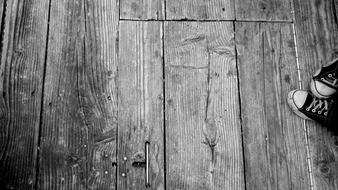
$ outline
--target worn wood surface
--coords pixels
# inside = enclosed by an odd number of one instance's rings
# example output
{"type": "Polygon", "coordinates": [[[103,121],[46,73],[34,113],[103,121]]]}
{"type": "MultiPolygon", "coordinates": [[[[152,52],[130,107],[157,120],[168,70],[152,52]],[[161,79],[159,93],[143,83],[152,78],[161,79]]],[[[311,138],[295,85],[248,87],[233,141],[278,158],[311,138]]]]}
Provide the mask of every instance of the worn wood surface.
{"type": "Polygon", "coordinates": [[[292,0],[235,0],[236,18],[238,20],[264,21],[292,21],[293,17],[292,0]]]}
{"type": "Polygon", "coordinates": [[[166,152],[167,174],[167,189],[244,189],[244,180],[239,115],[239,101],[238,97],[236,63],[234,47],[234,36],[232,22],[220,23],[216,22],[208,23],[172,22],[165,24],[165,90],[166,112],[166,152]]]}
{"type": "Polygon", "coordinates": [[[116,184],[116,168],[112,164],[116,159],[117,99],[115,80],[116,70],[116,50],[117,14],[110,11],[116,9],[116,3],[109,1],[100,1],[96,2],[88,1],[65,1],[52,1],[48,54],[46,70],[42,123],[41,144],[41,154],[39,162],[39,189],[114,189],[116,184]]]}
{"type": "MultiPolygon", "coordinates": [[[[305,1],[295,0],[295,19],[296,37],[298,46],[299,60],[303,89],[309,90],[309,82],[316,70],[329,61],[338,56],[338,22],[337,18],[338,4],[338,0],[326,1],[317,1],[313,0],[309,1],[305,1]]],[[[312,186],[313,184],[314,189],[320,189],[331,190],[338,189],[338,137],[322,126],[312,122],[307,122],[306,125],[308,130],[311,165],[311,175],[313,179],[312,186]]]]}
{"type": "MultiPolygon", "coordinates": [[[[7,0],[6,18],[3,22],[5,30],[1,32],[3,39],[1,47],[0,82],[0,169],[1,176],[0,179],[0,189],[33,189],[36,181],[36,163],[41,105],[42,79],[46,45],[47,27],[48,2],[43,0],[22,1],[12,0],[7,0]]],[[[0,3],[3,5],[4,1],[0,3]]]]}
{"type": "Polygon", "coordinates": [[[121,19],[131,19],[150,20],[164,20],[165,18],[165,0],[120,0],[120,9],[121,19]]]}
{"type": "Polygon", "coordinates": [[[150,189],[295,189],[338,189],[337,137],[325,128],[312,122],[304,122],[292,113],[285,103],[288,91],[298,88],[308,89],[308,82],[315,70],[338,54],[338,1],[311,0],[307,1],[225,0],[202,1],[198,0],[102,0],[98,1],[36,0],[0,0],[0,37],[1,41],[0,90],[0,189],[145,189],[145,142],[150,141],[150,189]],[[295,46],[297,46],[300,70],[297,71],[295,46]],[[292,25],[297,29],[294,36],[292,25]]]}
{"type": "Polygon", "coordinates": [[[133,189],[137,190],[146,189],[154,189],[159,190],[164,189],[164,148],[163,140],[164,136],[163,97],[163,84],[162,80],[163,76],[162,41],[162,24],[158,22],[120,22],[119,60],[118,71],[118,123],[119,127],[118,134],[118,185],[117,189],[133,189]],[[149,159],[150,168],[149,177],[150,188],[146,188],[145,183],[145,143],[150,142],[149,159]]]}
{"type": "Polygon", "coordinates": [[[192,0],[166,0],[166,11],[167,19],[172,20],[232,20],[235,18],[234,11],[234,0],[214,0],[210,1],[192,0]]]}
{"type": "Polygon", "coordinates": [[[245,163],[247,187],[249,189],[260,189],[263,187],[267,189],[309,189],[309,184],[306,157],[306,147],[302,122],[298,117],[291,112],[287,105],[286,99],[288,91],[298,88],[297,64],[291,24],[251,23],[236,23],[236,43],[238,50],[238,61],[240,77],[240,86],[243,129],[245,163]]]}

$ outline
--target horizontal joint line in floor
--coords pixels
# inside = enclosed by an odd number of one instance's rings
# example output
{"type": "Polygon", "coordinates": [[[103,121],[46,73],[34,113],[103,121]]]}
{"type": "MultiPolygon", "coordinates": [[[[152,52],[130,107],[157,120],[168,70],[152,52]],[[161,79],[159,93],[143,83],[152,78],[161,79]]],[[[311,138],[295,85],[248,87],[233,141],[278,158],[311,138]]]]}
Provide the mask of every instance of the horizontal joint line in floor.
{"type": "Polygon", "coordinates": [[[120,21],[134,21],[151,22],[157,21],[160,22],[251,22],[268,23],[293,23],[293,21],[287,21],[269,20],[207,20],[189,19],[179,19],[167,20],[149,19],[120,19],[120,21]]]}

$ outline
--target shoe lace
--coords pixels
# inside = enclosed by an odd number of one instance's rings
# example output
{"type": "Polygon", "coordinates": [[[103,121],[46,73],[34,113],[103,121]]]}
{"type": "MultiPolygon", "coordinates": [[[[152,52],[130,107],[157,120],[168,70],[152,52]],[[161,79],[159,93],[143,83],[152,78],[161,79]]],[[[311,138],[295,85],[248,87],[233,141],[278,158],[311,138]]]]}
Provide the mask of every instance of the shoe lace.
{"type": "Polygon", "coordinates": [[[325,114],[323,115],[327,116],[329,108],[330,103],[329,102],[328,100],[323,99],[319,99],[315,97],[314,97],[312,102],[311,103],[306,109],[307,111],[311,111],[310,110],[314,113],[316,113],[316,112],[321,115],[321,114],[325,114]]]}

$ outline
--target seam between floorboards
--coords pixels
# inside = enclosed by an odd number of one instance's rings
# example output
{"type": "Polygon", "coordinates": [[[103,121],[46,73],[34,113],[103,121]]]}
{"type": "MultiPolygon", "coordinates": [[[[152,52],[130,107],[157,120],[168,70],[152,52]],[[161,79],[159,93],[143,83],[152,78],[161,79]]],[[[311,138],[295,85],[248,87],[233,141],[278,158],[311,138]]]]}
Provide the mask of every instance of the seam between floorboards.
{"type": "MultiPolygon", "coordinates": [[[[311,157],[309,143],[309,139],[308,132],[306,124],[306,121],[303,119],[302,121],[305,139],[306,151],[306,159],[307,163],[308,177],[310,182],[309,187],[310,190],[313,190],[314,186],[313,179],[311,163],[311,157]]],[[[301,90],[303,89],[301,73],[299,72],[301,71],[300,67],[298,50],[298,46],[296,34],[295,23],[293,23],[292,26],[294,40],[295,46],[296,61],[297,65],[298,84],[298,85],[301,90]]],[[[295,15],[294,18],[295,20],[295,15]]]]}
{"type": "Polygon", "coordinates": [[[46,75],[47,61],[48,53],[49,39],[50,19],[51,6],[52,0],[49,0],[48,8],[47,23],[47,29],[45,50],[43,70],[42,82],[41,97],[40,112],[40,116],[38,130],[37,150],[36,165],[36,169],[35,167],[36,173],[35,180],[34,189],[38,189],[39,173],[39,168],[40,164],[39,162],[41,151],[40,149],[41,141],[42,128],[43,116],[44,109],[43,108],[44,101],[45,81],[46,75]]]}
{"type": "Polygon", "coordinates": [[[240,76],[239,66],[238,59],[237,45],[236,40],[237,42],[236,33],[236,21],[233,21],[234,38],[235,44],[234,44],[236,63],[237,81],[238,100],[239,106],[239,116],[241,135],[240,134],[241,140],[242,154],[243,166],[243,172],[244,188],[245,190],[247,189],[246,172],[245,155],[244,136],[243,124],[242,117],[242,109],[241,102],[242,104],[241,95],[240,76]]]}
{"type": "Polygon", "coordinates": [[[265,20],[244,20],[230,19],[218,20],[216,19],[212,20],[208,20],[190,19],[130,19],[120,18],[120,21],[136,21],[149,22],[153,21],[164,22],[241,22],[264,23],[293,23],[293,21],[287,21],[269,20],[271,21],[265,20]]]}

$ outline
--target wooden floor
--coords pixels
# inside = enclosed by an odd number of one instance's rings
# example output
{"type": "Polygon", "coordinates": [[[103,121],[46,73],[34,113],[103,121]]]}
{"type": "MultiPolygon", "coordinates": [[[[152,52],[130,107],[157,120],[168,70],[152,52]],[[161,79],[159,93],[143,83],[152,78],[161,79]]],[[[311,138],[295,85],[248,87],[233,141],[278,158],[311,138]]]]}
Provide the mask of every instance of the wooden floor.
{"type": "Polygon", "coordinates": [[[338,9],[338,0],[112,0],[0,0],[1,53],[0,78],[0,189],[39,189],[43,190],[98,189],[210,190],[338,190],[338,137],[314,122],[306,122],[294,115],[287,106],[286,98],[289,91],[296,88],[308,89],[308,82],[315,70],[338,54],[338,9]]]}

